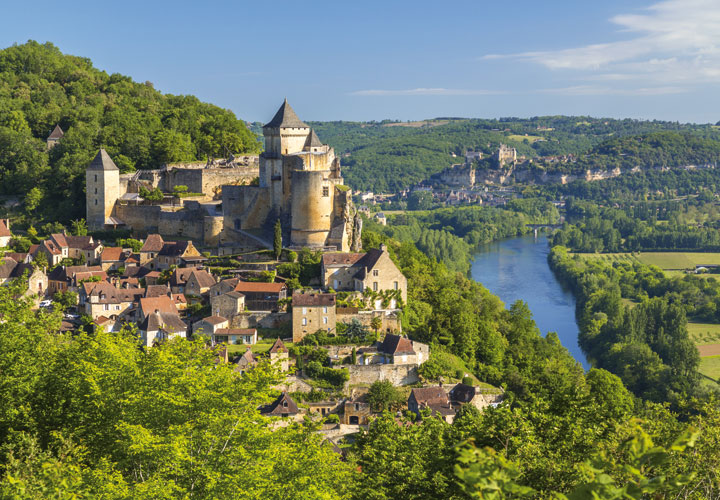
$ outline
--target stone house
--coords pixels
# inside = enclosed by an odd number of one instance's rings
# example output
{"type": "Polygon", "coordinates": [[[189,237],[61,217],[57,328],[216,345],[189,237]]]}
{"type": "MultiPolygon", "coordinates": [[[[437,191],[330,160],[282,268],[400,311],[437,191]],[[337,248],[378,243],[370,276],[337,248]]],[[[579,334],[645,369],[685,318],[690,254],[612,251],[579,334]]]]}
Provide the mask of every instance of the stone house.
{"type": "Polygon", "coordinates": [[[278,301],[287,297],[287,286],[283,283],[275,283],[253,282],[238,281],[234,291],[241,293],[245,296],[245,304],[249,311],[277,311],[279,308],[278,301]]]}
{"type": "Polygon", "coordinates": [[[211,295],[210,300],[212,314],[216,316],[220,316],[232,319],[235,316],[241,313],[245,310],[245,296],[239,292],[232,291],[219,295],[211,295]]]}
{"type": "Polygon", "coordinates": [[[224,343],[230,345],[236,345],[240,344],[251,345],[256,344],[258,339],[257,330],[255,329],[227,328],[217,328],[211,336],[213,346],[214,344],[224,343]]]}
{"type": "Polygon", "coordinates": [[[116,270],[124,266],[126,255],[123,249],[119,247],[104,247],[100,256],[100,265],[103,271],[116,270]]]}
{"type": "Polygon", "coordinates": [[[336,329],[336,294],[328,293],[306,292],[308,293],[295,293],[292,297],[292,320],[293,342],[299,342],[308,334],[321,330],[330,331],[336,329]]]}
{"type": "Polygon", "coordinates": [[[218,315],[214,315],[202,319],[194,323],[193,328],[193,333],[197,335],[198,334],[212,336],[217,329],[229,327],[229,320],[218,315]]]}
{"type": "Polygon", "coordinates": [[[12,239],[12,234],[10,231],[10,219],[0,219],[0,248],[7,247],[12,239]]]}
{"type": "Polygon", "coordinates": [[[242,374],[243,374],[255,367],[258,363],[258,359],[254,354],[249,346],[248,346],[247,350],[240,356],[238,356],[234,362],[236,366],[234,370],[242,374]]]}
{"type": "Polygon", "coordinates": [[[83,265],[81,266],[58,266],[51,270],[48,276],[48,292],[52,295],[58,292],[61,292],[78,287],[81,279],[96,275],[103,280],[105,275],[99,266],[91,266],[83,265]]]}
{"type": "Polygon", "coordinates": [[[63,137],[64,133],[58,123],[55,127],[46,140],[47,150],[49,150],[56,146],[63,137]]]}
{"type": "Polygon", "coordinates": [[[108,282],[103,281],[99,282],[85,282],[80,289],[79,298],[79,307],[82,307],[87,315],[91,316],[94,320],[101,316],[105,316],[112,319],[115,319],[122,315],[126,314],[134,305],[134,303],[141,299],[145,293],[145,289],[117,289],[108,282]]]}
{"type": "Polygon", "coordinates": [[[268,353],[271,363],[279,363],[282,371],[289,371],[289,353],[287,348],[279,337],[274,343],[268,353]]]}
{"type": "Polygon", "coordinates": [[[194,246],[192,241],[180,241],[178,242],[164,242],[162,249],[159,252],[156,260],[158,269],[167,269],[173,266],[179,266],[194,258],[202,257],[200,253],[194,246]]]}
{"type": "MultiPolygon", "coordinates": [[[[376,292],[387,290],[399,290],[403,301],[407,301],[407,280],[391,259],[386,245],[382,244],[379,249],[372,249],[365,253],[324,253],[321,263],[321,277],[325,288],[337,291],[356,291],[363,292],[367,289],[376,292]]],[[[394,298],[387,307],[382,307],[382,303],[374,304],[375,309],[395,309],[398,305],[394,298]]]]}
{"type": "Polygon", "coordinates": [[[236,287],[240,280],[237,278],[228,279],[222,280],[218,282],[210,288],[209,293],[210,298],[224,294],[235,290],[235,286],[236,287]]]}
{"type": "Polygon", "coordinates": [[[48,285],[48,280],[46,274],[39,268],[34,267],[32,264],[20,263],[10,258],[0,258],[0,286],[22,278],[27,278],[28,282],[27,290],[25,296],[36,295],[40,297],[44,296],[47,291],[48,285]]]}
{"type": "Polygon", "coordinates": [[[431,387],[413,388],[408,399],[408,410],[414,412],[418,417],[422,417],[422,411],[426,409],[430,410],[432,416],[438,416],[449,423],[453,423],[456,412],[456,408],[453,406],[447,393],[442,386],[429,386],[431,387]]]}
{"type": "Polygon", "coordinates": [[[138,251],[140,265],[147,267],[152,270],[159,269],[156,260],[163,249],[165,242],[159,234],[149,234],[145,240],[139,252],[138,251]]]}
{"type": "Polygon", "coordinates": [[[344,411],[343,420],[343,424],[348,425],[368,425],[372,413],[369,402],[367,404],[365,397],[363,396],[358,398],[345,400],[343,407],[344,411]]]}
{"type": "Polygon", "coordinates": [[[337,413],[341,405],[339,401],[329,400],[328,401],[310,402],[308,404],[308,413],[318,415],[325,417],[332,413],[337,413]]]}
{"type": "Polygon", "coordinates": [[[384,356],[385,363],[398,364],[409,364],[420,365],[429,359],[429,348],[427,344],[411,341],[407,337],[388,333],[378,347],[378,352],[384,356]]]}
{"type": "Polygon", "coordinates": [[[297,405],[292,399],[287,392],[283,391],[273,403],[262,408],[260,413],[266,416],[289,417],[297,415],[299,412],[297,405]]]}
{"type": "Polygon", "coordinates": [[[483,410],[489,406],[495,406],[503,400],[503,393],[502,389],[488,388],[483,388],[472,386],[466,384],[458,383],[448,391],[449,398],[453,405],[458,407],[466,404],[470,404],[479,410],[483,410]]]}
{"type": "Polygon", "coordinates": [[[151,346],[155,343],[177,337],[186,338],[187,332],[187,326],[180,318],[177,312],[174,314],[161,311],[153,311],[146,315],[144,319],[139,325],[138,330],[142,344],[147,347],[151,346]]]}
{"type": "Polygon", "coordinates": [[[103,247],[100,243],[95,241],[92,236],[76,236],[59,233],[55,233],[50,235],[50,240],[60,251],[63,258],[70,258],[78,260],[84,259],[86,264],[91,265],[99,263],[100,257],[103,247]]]}
{"type": "Polygon", "coordinates": [[[171,275],[169,281],[173,293],[183,293],[187,295],[201,296],[210,290],[216,283],[212,275],[205,270],[194,268],[175,268],[171,275]]]}

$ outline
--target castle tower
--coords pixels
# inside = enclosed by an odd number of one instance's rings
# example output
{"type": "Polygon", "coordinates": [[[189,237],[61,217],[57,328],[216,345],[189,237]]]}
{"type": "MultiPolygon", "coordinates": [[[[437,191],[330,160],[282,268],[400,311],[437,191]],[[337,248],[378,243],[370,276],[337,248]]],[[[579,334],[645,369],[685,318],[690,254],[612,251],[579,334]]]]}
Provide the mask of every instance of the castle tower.
{"type": "Polygon", "coordinates": [[[289,180],[283,172],[283,155],[288,155],[302,151],[310,133],[310,127],[300,120],[285,98],[283,103],[274,116],[272,120],[262,127],[265,141],[265,152],[261,153],[260,161],[259,186],[269,188],[273,211],[278,214],[282,212],[284,199],[283,192],[289,189],[289,180]]]}
{"type": "Polygon", "coordinates": [[[46,140],[47,148],[49,150],[56,146],[63,137],[64,133],[58,124],[51,133],[46,140]]]}
{"type": "Polygon", "coordinates": [[[119,195],[119,170],[104,149],[100,150],[86,171],[86,217],[89,230],[100,230],[104,229],[108,218],[112,216],[113,210],[119,195]]]}

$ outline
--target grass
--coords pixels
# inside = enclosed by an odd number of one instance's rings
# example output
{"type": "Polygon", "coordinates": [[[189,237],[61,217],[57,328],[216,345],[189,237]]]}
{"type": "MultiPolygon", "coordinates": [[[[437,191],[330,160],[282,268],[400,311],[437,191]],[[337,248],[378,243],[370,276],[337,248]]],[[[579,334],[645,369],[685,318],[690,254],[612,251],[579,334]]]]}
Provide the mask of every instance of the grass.
{"type": "Polygon", "coordinates": [[[697,345],[715,344],[720,342],[720,325],[715,324],[688,322],[687,327],[690,338],[697,345]]]}
{"type": "Polygon", "coordinates": [[[701,359],[699,370],[700,373],[716,382],[720,379],[720,356],[711,356],[702,358],[701,359]]]}
{"type": "MultiPolygon", "coordinates": [[[[640,262],[647,265],[654,265],[666,271],[676,271],[688,269],[693,269],[699,265],[720,265],[720,253],[698,252],[639,252],[637,253],[605,253],[601,254],[579,253],[577,255],[584,259],[598,259],[608,263],[625,261],[628,262],[640,262]]],[[[709,277],[713,275],[706,275],[708,274],[699,276],[709,277]]]]}
{"type": "Polygon", "coordinates": [[[533,143],[539,140],[543,140],[545,138],[541,136],[529,135],[510,135],[509,134],[508,139],[516,141],[521,142],[526,139],[531,143],[533,143]]]}

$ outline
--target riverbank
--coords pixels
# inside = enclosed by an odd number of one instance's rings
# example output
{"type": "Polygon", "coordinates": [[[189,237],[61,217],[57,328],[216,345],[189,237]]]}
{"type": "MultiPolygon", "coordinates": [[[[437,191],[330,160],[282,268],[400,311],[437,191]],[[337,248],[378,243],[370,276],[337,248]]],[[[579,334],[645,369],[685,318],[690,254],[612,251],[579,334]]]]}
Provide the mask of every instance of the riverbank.
{"type": "Polygon", "coordinates": [[[528,304],[537,325],[543,335],[551,331],[556,332],[562,344],[585,369],[589,369],[590,365],[578,344],[579,329],[575,317],[575,300],[571,292],[563,287],[555,277],[548,264],[549,245],[547,235],[541,235],[536,238],[532,235],[526,235],[479,246],[479,252],[475,254],[470,275],[503,301],[507,307],[518,300],[522,300],[528,304]]]}

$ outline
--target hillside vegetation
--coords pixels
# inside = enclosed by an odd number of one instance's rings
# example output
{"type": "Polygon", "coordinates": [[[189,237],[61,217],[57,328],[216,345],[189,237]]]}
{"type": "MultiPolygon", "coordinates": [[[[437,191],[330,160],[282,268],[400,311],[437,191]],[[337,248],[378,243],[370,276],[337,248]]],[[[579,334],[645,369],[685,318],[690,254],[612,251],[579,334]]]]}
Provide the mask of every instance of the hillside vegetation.
{"type": "Polygon", "coordinates": [[[228,152],[259,152],[260,146],[255,136],[231,111],[201,102],[195,97],[164,94],[154,89],[151,82],[140,83],[120,74],[109,74],[94,67],[89,59],[64,54],[50,43],[30,42],[0,50],[0,195],[17,195],[23,198],[34,188],[31,203],[39,212],[50,211],[55,219],[67,220],[84,215],[84,170],[100,147],[105,148],[123,172],[156,167],[166,162],[203,159],[209,156],[226,156],[228,152]],[[65,132],[65,136],[54,149],[47,151],[45,140],[57,123],[65,132]]]}

